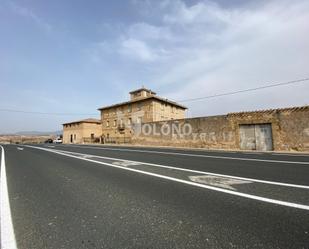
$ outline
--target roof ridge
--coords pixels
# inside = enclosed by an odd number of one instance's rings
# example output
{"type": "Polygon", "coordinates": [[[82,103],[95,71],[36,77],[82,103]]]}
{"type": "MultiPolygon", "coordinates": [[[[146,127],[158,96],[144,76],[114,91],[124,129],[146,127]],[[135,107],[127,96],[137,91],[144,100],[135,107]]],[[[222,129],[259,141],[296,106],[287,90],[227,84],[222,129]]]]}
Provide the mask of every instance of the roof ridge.
{"type": "Polygon", "coordinates": [[[100,119],[92,118],[85,118],[87,119],[83,119],[69,122],[61,124],[64,125],[78,123],[84,123],[82,122],[88,123],[86,122],[91,123],[101,123],[101,120],[100,119]]]}
{"type": "Polygon", "coordinates": [[[115,107],[132,103],[135,103],[141,101],[145,101],[143,100],[154,98],[164,102],[167,102],[174,105],[178,106],[184,109],[186,109],[188,108],[184,106],[166,98],[160,97],[155,95],[151,95],[151,96],[144,97],[142,98],[134,99],[127,101],[111,105],[99,108],[97,109],[100,110],[106,109],[110,108],[115,107]]]}
{"type": "Polygon", "coordinates": [[[231,112],[226,115],[238,115],[252,113],[270,113],[277,112],[294,111],[299,111],[309,109],[309,105],[307,105],[303,106],[290,107],[282,108],[274,108],[268,109],[256,110],[250,111],[232,112],[231,112]]]}
{"type": "Polygon", "coordinates": [[[150,92],[154,94],[155,94],[157,93],[148,88],[145,88],[143,85],[142,87],[135,90],[130,91],[129,94],[130,94],[143,90],[150,92]]]}

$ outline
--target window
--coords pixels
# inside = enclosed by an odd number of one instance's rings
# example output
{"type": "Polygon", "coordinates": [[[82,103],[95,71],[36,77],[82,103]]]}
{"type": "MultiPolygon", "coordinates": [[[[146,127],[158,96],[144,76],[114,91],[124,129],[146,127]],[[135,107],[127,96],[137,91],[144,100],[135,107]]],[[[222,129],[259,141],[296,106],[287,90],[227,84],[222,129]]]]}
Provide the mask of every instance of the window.
{"type": "Polygon", "coordinates": [[[112,125],[116,126],[117,124],[117,120],[114,120],[114,124],[112,125]]]}
{"type": "Polygon", "coordinates": [[[138,97],[141,96],[141,92],[138,92],[134,94],[134,97],[138,97]]]}
{"type": "Polygon", "coordinates": [[[109,127],[109,121],[106,122],[106,127],[109,127]]]}
{"type": "Polygon", "coordinates": [[[74,140],[76,140],[76,134],[74,134],[74,140]]]}
{"type": "Polygon", "coordinates": [[[131,125],[132,121],[132,119],[130,117],[128,120],[128,125],[131,125]]]}
{"type": "Polygon", "coordinates": [[[137,117],[137,123],[140,124],[142,123],[142,117],[137,117]]]}
{"type": "Polygon", "coordinates": [[[140,111],[142,108],[142,103],[138,103],[137,106],[138,111],[140,111]]]}
{"type": "Polygon", "coordinates": [[[94,133],[91,133],[91,139],[94,139],[94,133]]]}
{"type": "Polygon", "coordinates": [[[131,112],[132,111],[132,107],[130,103],[128,106],[128,112],[131,112]]]}

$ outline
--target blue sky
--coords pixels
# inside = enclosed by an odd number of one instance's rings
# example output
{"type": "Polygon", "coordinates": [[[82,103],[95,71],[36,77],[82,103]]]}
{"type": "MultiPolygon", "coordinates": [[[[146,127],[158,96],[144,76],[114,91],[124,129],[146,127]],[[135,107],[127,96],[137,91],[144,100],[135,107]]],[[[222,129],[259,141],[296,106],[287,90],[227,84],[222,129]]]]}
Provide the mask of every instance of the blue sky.
{"type": "MultiPolygon", "coordinates": [[[[143,85],[155,91],[161,96],[176,100],[205,96],[230,91],[260,86],[270,83],[283,82],[309,76],[309,2],[305,0],[233,1],[226,0],[214,1],[148,0],[108,1],[56,0],[50,1],[28,0],[0,0],[0,109],[13,109],[40,112],[90,114],[86,115],[58,116],[1,112],[0,133],[30,130],[50,131],[61,129],[61,123],[90,116],[100,117],[96,108],[128,99],[128,92],[143,85]]],[[[188,117],[221,114],[228,112],[303,105],[308,104],[309,83],[293,85],[195,102],[184,103],[189,107],[188,117]]]]}

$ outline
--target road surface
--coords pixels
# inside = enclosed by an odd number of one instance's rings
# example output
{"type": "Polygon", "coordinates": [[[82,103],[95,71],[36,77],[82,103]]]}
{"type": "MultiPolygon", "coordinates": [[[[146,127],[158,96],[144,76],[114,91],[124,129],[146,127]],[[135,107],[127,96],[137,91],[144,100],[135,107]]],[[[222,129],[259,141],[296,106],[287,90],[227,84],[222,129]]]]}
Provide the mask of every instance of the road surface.
{"type": "Polygon", "coordinates": [[[16,249],[76,248],[233,248],[309,248],[309,155],[291,154],[232,152],[129,147],[115,147],[45,144],[47,145],[3,145],[1,152],[1,192],[1,238],[2,248],[16,249]]]}

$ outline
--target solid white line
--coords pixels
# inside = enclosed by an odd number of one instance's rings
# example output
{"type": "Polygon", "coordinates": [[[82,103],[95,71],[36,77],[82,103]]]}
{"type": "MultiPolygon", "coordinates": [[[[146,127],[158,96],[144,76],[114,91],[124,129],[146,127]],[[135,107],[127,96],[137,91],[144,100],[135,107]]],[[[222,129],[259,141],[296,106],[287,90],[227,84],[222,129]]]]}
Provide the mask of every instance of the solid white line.
{"type": "Polygon", "coordinates": [[[145,150],[125,149],[112,148],[92,147],[88,146],[86,147],[84,146],[66,145],[63,147],[69,147],[69,146],[73,147],[84,148],[90,148],[102,150],[122,151],[133,152],[145,153],[158,154],[177,155],[182,156],[199,157],[210,158],[221,159],[234,160],[249,161],[266,162],[277,163],[298,164],[304,164],[309,165],[309,162],[292,161],[272,160],[263,159],[249,158],[234,157],[222,156],[215,156],[199,154],[177,153],[179,152],[168,152],[149,150],[145,150]]]}
{"type": "Polygon", "coordinates": [[[247,154],[252,155],[250,154],[257,155],[261,155],[265,153],[259,152],[240,152],[243,154],[247,154]]]}
{"type": "MultiPolygon", "coordinates": [[[[263,180],[252,178],[241,177],[229,175],[215,173],[203,171],[187,169],[185,168],[180,168],[172,166],[157,164],[150,163],[138,161],[129,160],[110,157],[97,156],[97,155],[74,152],[62,150],[58,150],[54,149],[55,151],[73,154],[77,154],[83,156],[93,157],[111,160],[116,160],[126,162],[142,164],[151,166],[156,167],[171,169],[181,171],[189,172],[194,173],[211,175],[216,176],[229,178],[242,180],[260,183],[274,185],[289,187],[305,189],[309,189],[309,186],[296,184],[286,183],[273,181],[263,180]]],[[[37,147],[31,146],[34,148],[39,148],[37,147]]]]}
{"type": "Polygon", "coordinates": [[[1,174],[0,205],[0,211],[1,233],[1,248],[4,249],[17,249],[15,236],[13,227],[12,218],[9,200],[7,184],[6,171],[4,147],[0,146],[2,150],[1,159],[1,174]]]}
{"type": "Polygon", "coordinates": [[[77,156],[71,155],[53,150],[37,147],[32,146],[32,147],[50,152],[77,159],[95,163],[107,166],[121,169],[138,173],[168,180],[185,184],[215,191],[229,194],[246,198],[264,202],[275,204],[283,206],[295,208],[305,210],[309,210],[309,206],[301,204],[294,203],[283,201],[272,199],[254,195],[248,194],[220,188],[189,181],[175,178],[154,173],[144,171],[112,164],[98,161],[87,158],[82,158],[77,156]]]}
{"type": "Polygon", "coordinates": [[[282,156],[287,156],[302,157],[309,157],[309,155],[307,154],[301,154],[295,155],[297,154],[282,153],[271,153],[271,155],[279,156],[284,155],[282,156]]]}

